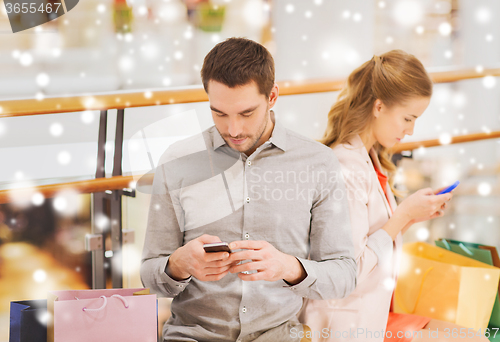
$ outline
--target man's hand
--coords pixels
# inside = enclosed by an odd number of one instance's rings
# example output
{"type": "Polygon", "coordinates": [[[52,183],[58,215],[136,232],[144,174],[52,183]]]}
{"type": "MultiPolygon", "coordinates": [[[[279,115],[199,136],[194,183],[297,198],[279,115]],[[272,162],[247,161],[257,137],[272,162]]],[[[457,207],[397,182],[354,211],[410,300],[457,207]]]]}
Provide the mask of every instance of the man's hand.
{"type": "Polygon", "coordinates": [[[291,285],[299,284],[307,275],[300,262],[293,256],[281,252],[269,243],[265,241],[237,241],[231,242],[229,246],[231,250],[244,249],[239,252],[234,252],[230,255],[229,259],[231,263],[239,262],[245,260],[252,260],[249,262],[233,266],[229,269],[231,273],[238,273],[239,278],[246,281],[255,281],[259,280],[276,281],[282,279],[291,285]],[[257,273],[245,274],[240,272],[257,271],[257,273]]]}
{"type": "Polygon", "coordinates": [[[222,242],[218,237],[205,234],[195,239],[190,241],[183,246],[177,249],[170,257],[167,266],[167,273],[174,279],[179,281],[193,276],[199,280],[204,281],[217,281],[223,278],[228,273],[232,261],[229,258],[229,253],[225,252],[211,253],[206,253],[203,248],[204,244],[209,243],[222,242]]]}

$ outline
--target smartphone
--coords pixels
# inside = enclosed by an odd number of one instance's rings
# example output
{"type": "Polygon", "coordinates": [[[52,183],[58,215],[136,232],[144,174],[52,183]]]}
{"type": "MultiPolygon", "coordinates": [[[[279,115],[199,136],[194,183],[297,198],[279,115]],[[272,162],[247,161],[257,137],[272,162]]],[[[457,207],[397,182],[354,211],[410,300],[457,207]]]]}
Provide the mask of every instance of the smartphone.
{"type": "Polygon", "coordinates": [[[456,182],[450,186],[445,189],[444,189],[437,194],[435,195],[439,195],[443,194],[448,193],[455,189],[460,183],[458,180],[457,182],[456,182]]]}
{"type": "Polygon", "coordinates": [[[230,248],[229,247],[227,242],[216,242],[218,243],[214,243],[204,244],[203,247],[205,251],[205,252],[209,253],[226,252],[230,253],[232,252],[230,248]]]}

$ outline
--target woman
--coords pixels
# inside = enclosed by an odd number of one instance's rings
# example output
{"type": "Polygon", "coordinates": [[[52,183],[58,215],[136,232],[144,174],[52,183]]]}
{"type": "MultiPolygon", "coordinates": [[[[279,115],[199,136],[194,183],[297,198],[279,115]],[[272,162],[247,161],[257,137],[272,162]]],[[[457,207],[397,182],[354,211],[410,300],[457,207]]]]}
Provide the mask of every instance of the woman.
{"type": "MultiPolygon", "coordinates": [[[[402,315],[389,313],[402,245],[402,236],[412,224],[442,216],[447,203],[452,197],[451,193],[438,195],[431,189],[422,189],[408,197],[398,207],[394,198],[393,177],[396,166],[391,162],[389,149],[407,135],[412,135],[416,119],[421,116],[429,104],[432,93],[432,82],[420,61],[413,56],[400,50],[394,50],[380,56],[376,56],[351,73],[328,117],[328,126],[322,142],[333,149],[341,164],[349,202],[355,252],[358,269],[357,288],[347,298],[336,300],[307,300],[300,315],[300,320],[311,328],[315,341],[373,341],[382,342],[387,335],[381,332],[386,329],[396,336],[398,331],[423,331],[412,338],[393,339],[389,341],[454,341],[451,336],[445,338],[443,329],[461,328],[457,325],[414,315],[402,315]],[[440,338],[436,339],[436,333],[429,337],[429,330],[437,330],[440,338]]],[[[484,338],[475,337],[466,341],[488,341],[484,338]]]]}

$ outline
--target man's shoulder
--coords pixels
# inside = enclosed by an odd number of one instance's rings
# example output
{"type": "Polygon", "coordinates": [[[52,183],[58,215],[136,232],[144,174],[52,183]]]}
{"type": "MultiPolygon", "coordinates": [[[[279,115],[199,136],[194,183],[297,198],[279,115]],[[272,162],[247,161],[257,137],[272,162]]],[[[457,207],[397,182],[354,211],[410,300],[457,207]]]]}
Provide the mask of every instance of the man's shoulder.
{"type": "Polygon", "coordinates": [[[317,167],[324,168],[328,170],[340,168],[339,160],[330,147],[310,138],[304,136],[296,132],[287,129],[287,153],[290,152],[295,155],[301,160],[311,165],[316,165],[317,167]]]}
{"type": "Polygon", "coordinates": [[[310,151],[313,153],[319,153],[327,155],[334,155],[331,149],[323,144],[317,141],[302,135],[289,129],[286,129],[287,135],[287,146],[289,146],[293,149],[298,149],[300,150],[305,149],[310,151]]]}

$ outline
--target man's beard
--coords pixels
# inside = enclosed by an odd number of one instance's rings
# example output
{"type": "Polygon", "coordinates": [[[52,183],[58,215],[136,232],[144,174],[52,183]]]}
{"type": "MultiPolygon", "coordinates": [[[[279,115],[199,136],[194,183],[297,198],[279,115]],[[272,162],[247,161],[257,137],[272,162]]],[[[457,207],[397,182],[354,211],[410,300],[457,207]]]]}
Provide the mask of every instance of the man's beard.
{"type": "MultiPolygon", "coordinates": [[[[266,114],[265,119],[259,130],[260,131],[257,135],[257,139],[253,140],[251,146],[244,151],[239,151],[244,153],[248,151],[253,149],[255,146],[260,140],[266,130],[269,120],[270,113],[269,112],[269,105],[267,105],[266,110],[266,114]]],[[[219,132],[219,133],[228,145],[231,146],[230,143],[230,139],[240,140],[243,139],[247,138],[251,138],[253,136],[241,136],[233,137],[227,134],[224,135],[219,132]]]]}

